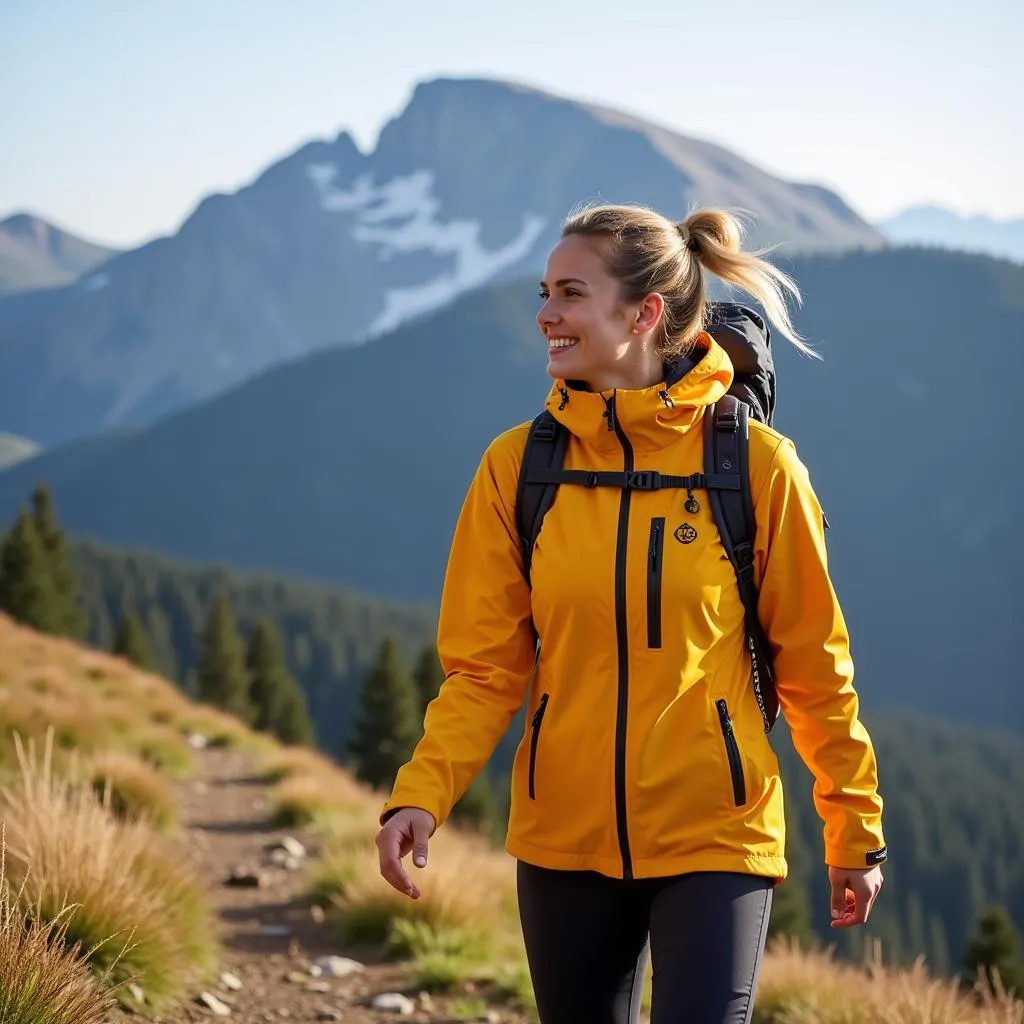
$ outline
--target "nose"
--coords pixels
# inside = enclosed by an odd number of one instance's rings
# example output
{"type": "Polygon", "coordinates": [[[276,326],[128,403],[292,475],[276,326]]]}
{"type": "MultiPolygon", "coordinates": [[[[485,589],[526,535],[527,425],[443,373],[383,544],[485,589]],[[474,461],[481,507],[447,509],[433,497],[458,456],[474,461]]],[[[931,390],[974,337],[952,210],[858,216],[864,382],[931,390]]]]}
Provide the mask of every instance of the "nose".
{"type": "Polygon", "coordinates": [[[559,318],[556,312],[552,309],[551,302],[550,296],[541,306],[536,315],[536,320],[542,332],[548,327],[556,323],[559,318]]]}

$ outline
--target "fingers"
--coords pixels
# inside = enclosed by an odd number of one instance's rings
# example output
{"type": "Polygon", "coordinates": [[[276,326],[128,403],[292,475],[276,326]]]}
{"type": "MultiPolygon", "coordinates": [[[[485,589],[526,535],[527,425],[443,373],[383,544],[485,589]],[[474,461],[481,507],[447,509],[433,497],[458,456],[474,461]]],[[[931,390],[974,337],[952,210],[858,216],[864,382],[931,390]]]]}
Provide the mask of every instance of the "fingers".
{"type": "Polygon", "coordinates": [[[833,879],[831,896],[832,920],[831,924],[833,928],[849,928],[866,923],[879,889],[860,873],[854,873],[849,876],[833,879]]]}
{"type": "Polygon", "coordinates": [[[845,927],[849,924],[848,919],[851,915],[854,903],[853,894],[848,892],[845,878],[836,878],[831,881],[831,909],[832,927],[845,927]]]}
{"type": "Polygon", "coordinates": [[[420,892],[401,864],[402,847],[407,838],[401,823],[390,821],[382,828],[376,838],[378,849],[380,874],[396,890],[415,900],[420,897],[420,892]]]}
{"type": "Polygon", "coordinates": [[[426,822],[418,816],[412,820],[413,862],[419,868],[423,868],[427,865],[428,847],[428,840],[430,836],[430,832],[426,822]]]}

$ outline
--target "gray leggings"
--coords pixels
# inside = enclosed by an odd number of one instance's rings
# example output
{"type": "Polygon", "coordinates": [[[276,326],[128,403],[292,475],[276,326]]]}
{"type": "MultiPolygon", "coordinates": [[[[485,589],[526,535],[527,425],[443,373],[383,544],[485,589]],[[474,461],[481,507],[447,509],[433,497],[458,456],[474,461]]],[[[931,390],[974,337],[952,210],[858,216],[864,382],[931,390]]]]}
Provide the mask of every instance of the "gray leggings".
{"type": "Polygon", "coordinates": [[[773,879],[744,874],[704,872],[659,879],[617,880],[594,873],[544,869],[519,862],[517,872],[519,906],[526,950],[541,1024],[635,1024],[639,1018],[641,990],[649,951],[653,965],[651,1024],[749,1024],[770,913],[773,879]]]}

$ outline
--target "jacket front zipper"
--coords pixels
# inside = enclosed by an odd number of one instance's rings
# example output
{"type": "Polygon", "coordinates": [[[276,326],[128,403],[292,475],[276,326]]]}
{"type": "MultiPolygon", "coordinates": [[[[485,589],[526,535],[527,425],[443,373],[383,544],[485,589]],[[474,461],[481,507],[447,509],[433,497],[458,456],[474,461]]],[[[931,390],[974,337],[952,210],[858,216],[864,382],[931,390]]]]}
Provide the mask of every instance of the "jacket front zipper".
{"type": "Polygon", "coordinates": [[[662,569],[665,517],[656,517],[651,520],[650,542],[648,552],[647,601],[648,623],[648,647],[654,649],[661,648],[662,642],[662,569]]]}
{"type": "Polygon", "coordinates": [[[535,781],[537,754],[540,730],[550,694],[544,693],[541,697],[540,703],[532,719],[532,729],[529,765],[529,799],[536,800],[535,787],[535,781]]]}
{"type": "Polygon", "coordinates": [[[719,698],[716,702],[722,732],[725,743],[729,764],[733,790],[734,800],[737,807],[742,806],[746,803],[746,792],[742,761],[732,721],[730,717],[726,700],[719,698]]]}
{"type": "MultiPolygon", "coordinates": [[[[632,862],[629,844],[627,811],[626,762],[629,667],[628,625],[626,612],[627,547],[631,489],[627,487],[621,491],[616,546],[615,585],[615,604],[618,668],[618,694],[615,755],[615,782],[617,833],[625,879],[632,879],[632,862]]],[[[614,396],[608,403],[609,421],[623,449],[624,457],[624,472],[629,473],[634,470],[634,456],[632,447],[614,415],[614,396]]]]}

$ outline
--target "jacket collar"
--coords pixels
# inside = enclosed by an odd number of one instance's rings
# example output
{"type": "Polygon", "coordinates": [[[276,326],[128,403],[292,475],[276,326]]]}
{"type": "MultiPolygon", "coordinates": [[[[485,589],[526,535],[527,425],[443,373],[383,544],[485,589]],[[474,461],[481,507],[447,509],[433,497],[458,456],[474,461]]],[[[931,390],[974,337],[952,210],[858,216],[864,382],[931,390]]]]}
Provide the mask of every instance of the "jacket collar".
{"type": "Polygon", "coordinates": [[[615,428],[626,436],[635,451],[660,449],[672,443],[690,431],[699,420],[703,409],[723,396],[732,383],[734,372],[729,356],[707,333],[701,333],[694,354],[666,364],[664,381],[642,390],[612,389],[601,392],[587,392],[580,383],[558,379],[554,381],[544,404],[549,412],[582,441],[600,448],[622,450],[615,428]]]}

